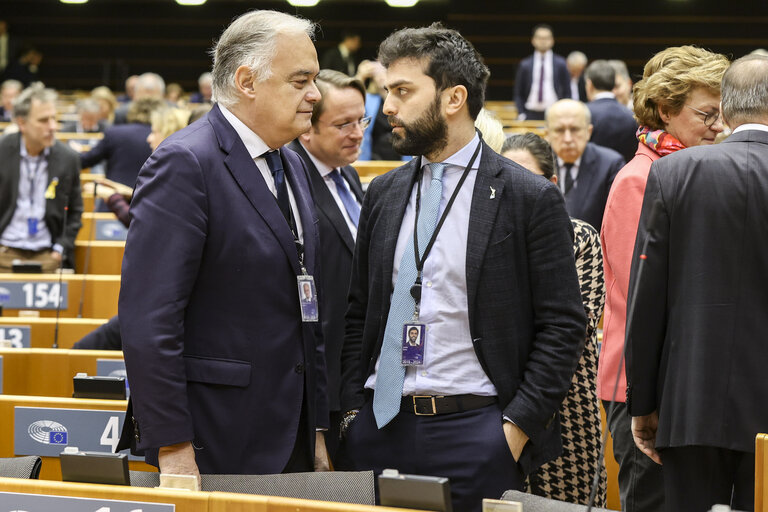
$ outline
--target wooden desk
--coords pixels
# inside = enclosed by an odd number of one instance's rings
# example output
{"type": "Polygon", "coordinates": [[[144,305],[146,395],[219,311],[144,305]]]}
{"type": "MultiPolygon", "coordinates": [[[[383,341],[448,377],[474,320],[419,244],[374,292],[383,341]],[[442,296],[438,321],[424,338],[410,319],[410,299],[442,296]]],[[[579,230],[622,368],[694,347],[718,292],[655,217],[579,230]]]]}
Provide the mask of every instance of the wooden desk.
{"type": "Polygon", "coordinates": [[[94,143],[102,139],[103,139],[103,133],[87,133],[65,132],[56,132],[55,136],[58,141],[67,142],[71,140],[88,140],[94,143]]]}
{"type": "Polygon", "coordinates": [[[761,433],[756,435],[755,476],[755,504],[754,508],[755,512],[768,512],[768,434],[761,433]]]}
{"type": "MultiPolygon", "coordinates": [[[[13,317],[5,316],[0,318],[0,327],[17,326],[30,326],[30,348],[51,348],[54,340],[56,319],[51,317],[36,318],[30,317],[13,317]]],[[[84,336],[107,321],[103,319],[81,318],[60,318],[58,344],[61,349],[69,349],[84,336]]]]}
{"type": "MultiPolygon", "coordinates": [[[[101,400],[12,395],[2,394],[0,398],[0,457],[14,457],[14,428],[15,406],[63,409],[115,411],[125,412],[128,402],[124,400],[101,400]]],[[[46,480],[61,480],[61,471],[58,457],[43,457],[43,463],[40,478],[46,480]]],[[[155,469],[144,462],[135,461],[130,461],[129,465],[132,470],[151,471],[155,469]]]]}
{"type": "Polygon", "coordinates": [[[3,393],[10,395],[27,395],[70,398],[73,393],[73,377],[78,373],[97,374],[97,359],[106,359],[123,360],[122,351],[48,349],[0,349],[0,354],[3,358],[3,393]]]}
{"type": "MultiPolygon", "coordinates": [[[[85,284],[83,318],[107,319],[117,314],[117,305],[120,286],[120,275],[89,275],[85,276],[74,274],[67,274],[62,276],[62,281],[68,283],[68,304],[66,309],[62,309],[60,314],[61,318],[73,318],[77,316],[82,286],[85,284]]],[[[8,273],[0,275],[0,282],[7,281],[30,282],[58,282],[59,276],[55,274],[25,274],[8,273]]],[[[3,312],[4,316],[18,316],[18,310],[27,308],[19,308],[11,309],[5,308],[3,312]]],[[[56,317],[56,310],[40,310],[40,317],[56,317]]]]}
{"type": "Polygon", "coordinates": [[[121,241],[89,241],[80,240],[75,242],[75,269],[78,274],[85,273],[90,274],[113,275],[120,276],[125,243],[121,241]],[[88,268],[86,273],[85,265],[86,254],[90,246],[90,252],[88,268]]]}
{"type": "Polygon", "coordinates": [[[402,161],[390,161],[380,160],[378,161],[355,161],[352,165],[357,171],[362,182],[367,183],[377,176],[381,175],[406,163],[402,161]]]}

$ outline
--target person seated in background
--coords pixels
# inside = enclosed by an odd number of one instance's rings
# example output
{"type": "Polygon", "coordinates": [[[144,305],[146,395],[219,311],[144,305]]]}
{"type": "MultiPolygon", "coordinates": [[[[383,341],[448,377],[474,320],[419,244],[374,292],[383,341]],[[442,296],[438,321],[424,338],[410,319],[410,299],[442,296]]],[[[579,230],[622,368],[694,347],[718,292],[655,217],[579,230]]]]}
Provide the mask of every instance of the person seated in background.
{"type": "Polygon", "coordinates": [[[212,103],[212,75],[209,71],[201,74],[198,80],[198,91],[190,95],[189,102],[193,104],[208,103],[208,104],[212,103]]]}
{"type": "Polygon", "coordinates": [[[573,51],[566,57],[566,63],[570,76],[570,98],[579,101],[586,102],[587,98],[584,71],[588,63],[587,55],[580,51],[573,51]]]}
{"type": "Polygon", "coordinates": [[[607,60],[596,60],[590,64],[586,71],[586,87],[589,100],[587,106],[590,110],[593,129],[590,141],[601,146],[612,149],[620,153],[626,162],[630,161],[634,156],[637,149],[637,140],[636,135],[637,125],[630,110],[618,102],[613,91],[616,83],[616,75],[614,67],[607,60]]]}
{"type": "MultiPolygon", "coordinates": [[[[95,188],[96,194],[104,200],[110,209],[127,228],[130,223],[129,206],[128,202],[132,194],[132,188],[109,180],[98,180],[97,185],[90,183],[84,186],[85,190],[93,193],[95,188]]],[[[153,152],[163,140],[176,131],[186,126],[189,114],[185,110],[171,108],[155,111],[152,115],[152,130],[146,141],[153,152]]],[[[118,316],[116,315],[106,323],[95,329],[73,345],[72,349],[113,350],[122,350],[122,344],[118,316]]]]}
{"type": "Polygon", "coordinates": [[[372,119],[372,123],[364,133],[359,160],[401,160],[402,156],[394,150],[391,143],[392,131],[387,115],[383,113],[383,105],[386,92],[384,85],[387,70],[377,61],[365,60],[360,63],[356,77],[366,84],[365,115],[372,119]]]}
{"type": "Polygon", "coordinates": [[[13,122],[13,103],[23,89],[22,83],[17,80],[4,80],[0,86],[0,122],[13,122]]]}
{"type": "Polygon", "coordinates": [[[180,84],[174,82],[167,85],[165,94],[165,98],[168,103],[175,106],[181,106],[183,102],[184,91],[180,84]]]}
{"type": "MultiPolygon", "coordinates": [[[[571,218],[574,232],[573,247],[584,308],[587,315],[587,325],[584,348],[567,395],[560,408],[563,451],[559,458],[546,464],[529,476],[529,489],[534,494],[572,503],[587,504],[589,500],[594,468],[598,468],[601,443],[600,413],[596,390],[598,351],[597,327],[603,310],[605,295],[601,249],[598,231],[582,220],[571,218]]],[[[556,184],[558,179],[555,173],[557,161],[551,146],[542,138],[532,133],[512,135],[505,141],[501,151],[502,155],[556,184]]],[[[594,505],[605,506],[607,478],[603,465],[594,505]]]]}
{"type": "Polygon", "coordinates": [[[76,106],[78,119],[70,121],[62,121],[60,131],[67,133],[102,133],[106,128],[106,123],[101,120],[101,108],[97,100],[91,98],[87,98],[78,101],[76,106]]]}
{"type": "Polygon", "coordinates": [[[632,91],[633,83],[626,64],[624,61],[614,59],[608,61],[614,68],[616,75],[616,83],[613,92],[618,102],[631,110],[633,109],[632,91]]]}
{"type": "Polygon", "coordinates": [[[547,138],[557,156],[558,164],[558,184],[565,197],[567,210],[570,216],[578,218],[597,228],[601,225],[606,200],[615,176],[625,163],[621,155],[615,151],[589,142],[592,129],[590,111],[584,103],[564,98],[548,108],[546,115],[547,138]]]}
{"type": "Polygon", "coordinates": [[[93,149],[81,154],[81,169],[89,168],[106,159],[106,177],[133,188],[139,171],[151,152],[150,148],[147,144],[147,139],[151,131],[151,116],[154,111],[166,107],[163,99],[149,98],[143,98],[132,103],[127,118],[128,124],[115,125],[105,131],[104,137],[93,149]]]}
{"type": "Polygon", "coordinates": [[[81,225],[82,203],[77,154],[55,138],[57,126],[55,103],[58,95],[51,89],[46,89],[42,83],[36,83],[21,93],[14,103],[13,112],[20,132],[0,138],[0,272],[11,272],[15,260],[40,262],[43,272],[53,272],[62,265],[62,259],[69,266],[76,237],[81,225]]]}
{"type": "Polygon", "coordinates": [[[107,127],[112,125],[114,118],[114,113],[118,105],[118,102],[113,93],[107,86],[98,86],[91,91],[91,95],[90,97],[98,102],[100,108],[99,115],[99,120],[107,127]]]}
{"type": "Polygon", "coordinates": [[[136,79],[133,100],[129,103],[125,103],[117,108],[114,115],[114,124],[121,124],[128,123],[128,113],[132,104],[141,99],[150,98],[163,100],[165,96],[165,83],[162,77],[155,73],[148,72],[141,75],[136,79]]]}
{"type": "Polygon", "coordinates": [[[4,73],[4,78],[17,80],[22,83],[25,87],[39,80],[39,67],[43,58],[42,52],[37,48],[33,46],[28,46],[22,49],[16,61],[9,64],[4,73]]]}

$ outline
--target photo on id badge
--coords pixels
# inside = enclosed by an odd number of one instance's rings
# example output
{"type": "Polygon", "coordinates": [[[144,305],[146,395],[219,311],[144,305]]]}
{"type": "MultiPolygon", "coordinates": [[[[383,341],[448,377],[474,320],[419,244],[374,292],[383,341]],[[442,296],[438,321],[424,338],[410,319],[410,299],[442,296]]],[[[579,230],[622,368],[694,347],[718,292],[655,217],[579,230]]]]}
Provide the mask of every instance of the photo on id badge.
{"type": "Polygon", "coordinates": [[[297,280],[298,284],[298,290],[302,316],[302,320],[305,322],[315,322],[319,320],[317,298],[314,280],[311,276],[298,276],[297,280]]]}
{"type": "Polygon", "coordinates": [[[406,366],[418,366],[424,364],[424,356],[426,327],[424,324],[416,323],[405,324],[403,329],[402,346],[402,364],[406,366]]]}

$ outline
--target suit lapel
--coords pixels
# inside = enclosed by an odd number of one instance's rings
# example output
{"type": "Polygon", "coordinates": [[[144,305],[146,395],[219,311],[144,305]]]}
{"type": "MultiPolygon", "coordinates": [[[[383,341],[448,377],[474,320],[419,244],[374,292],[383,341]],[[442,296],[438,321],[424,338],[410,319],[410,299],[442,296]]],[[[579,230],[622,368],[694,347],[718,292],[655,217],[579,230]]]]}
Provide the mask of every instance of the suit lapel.
{"type": "Polygon", "coordinates": [[[574,199],[577,200],[576,204],[581,205],[585,204],[588,197],[591,193],[595,176],[594,168],[595,160],[595,153],[587,143],[579,168],[579,172],[576,182],[577,186],[570,192],[576,192],[574,199]]]}
{"type": "Polygon", "coordinates": [[[385,193],[384,203],[386,206],[382,209],[381,217],[385,224],[384,230],[382,276],[383,304],[389,304],[392,287],[392,273],[396,247],[405,211],[409,201],[415,178],[418,170],[417,166],[420,158],[416,157],[404,166],[393,173],[393,183],[385,193]]]}
{"type": "Polygon", "coordinates": [[[233,128],[223,116],[216,105],[207,116],[219,140],[220,147],[227,155],[224,160],[225,165],[253,207],[257,211],[280,244],[297,274],[300,270],[297,252],[292,234],[278,206],[274,196],[269,189],[253,159],[249,155],[247,149],[233,128]]]}
{"type": "Polygon", "coordinates": [[[504,180],[498,176],[502,170],[499,158],[490,147],[483,143],[482,156],[475,183],[472,199],[467,243],[466,272],[468,303],[471,310],[476,301],[479,278],[486,250],[495,224],[499,206],[504,192],[504,180]]]}
{"type": "MultiPolygon", "coordinates": [[[[281,152],[284,168],[294,196],[301,220],[303,231],[304,257],[304,263],[309,273],[314,273],[315,266],[316,242],[316,219],[312,207],[313,202],[306,177],[306,169],[302,165],[301,159],[289,151],[281,152]]],[[[294,245],[294,253],[296,253],[295,244],[294,245]]]]}

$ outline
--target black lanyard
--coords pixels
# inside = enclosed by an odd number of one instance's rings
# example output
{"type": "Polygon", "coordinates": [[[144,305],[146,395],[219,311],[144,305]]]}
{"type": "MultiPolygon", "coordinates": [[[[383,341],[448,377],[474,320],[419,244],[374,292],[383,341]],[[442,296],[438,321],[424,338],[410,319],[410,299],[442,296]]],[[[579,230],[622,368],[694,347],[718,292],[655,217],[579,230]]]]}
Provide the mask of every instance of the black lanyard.
{"type": "Polygon", "coordinates": [[[423,255],[419,258],[418,233],[418,220],[420,212],[421,186],[421,179],[423,175],[423,170],[421,167],[421,157],[419,157],[419,171],[417,175],[417,188],[415,205],[414,226],[414,255],[417,272],[417,276],[414,284],[411,288],[410,292],[415,301],[415,316],[417,316],[421,299],[422,273],[425,262],[431,250],[453,204],[455,201],[462,186],[466,180],[482,146],[482,138],[481,138],[473,154],[451,196],[426,248],[423,255]]]}

